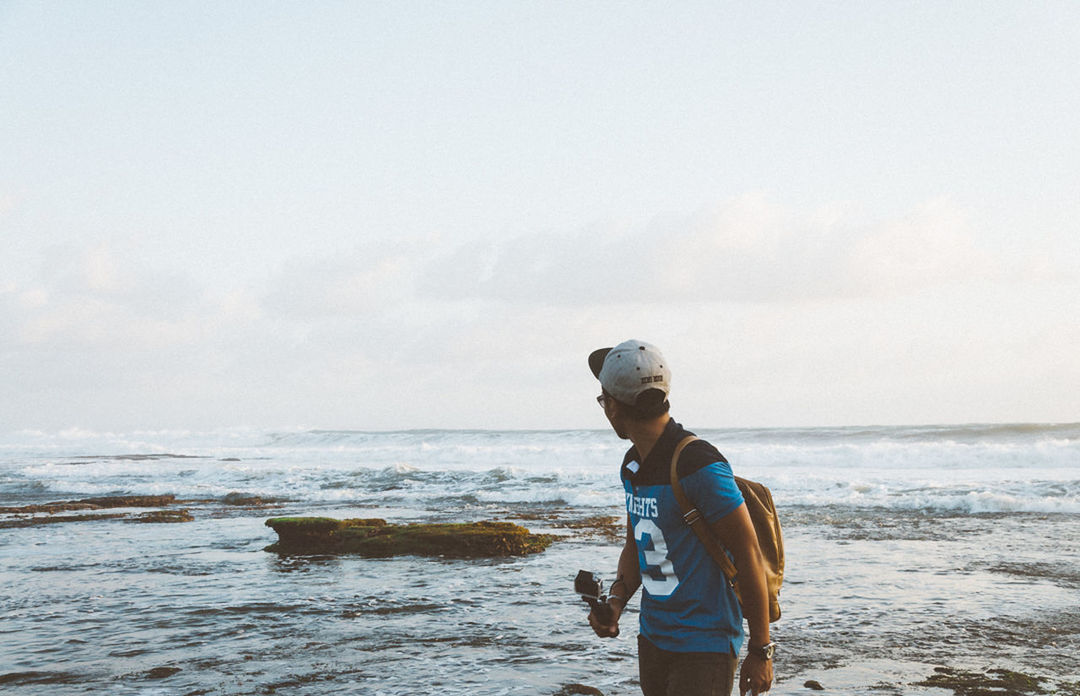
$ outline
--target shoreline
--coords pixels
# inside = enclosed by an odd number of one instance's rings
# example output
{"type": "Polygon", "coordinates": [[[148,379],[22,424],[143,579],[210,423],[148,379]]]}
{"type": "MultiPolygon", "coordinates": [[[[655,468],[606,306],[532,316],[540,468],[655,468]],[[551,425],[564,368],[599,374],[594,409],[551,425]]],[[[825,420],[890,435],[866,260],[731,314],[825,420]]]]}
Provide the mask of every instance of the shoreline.
{"type": "MultiPolygon", "coordinates": [[[[431,433],[414,436],[301,436],[286,446],[242,448],[211,440],[161,448],[187,457],[84,456],[100,443],[60,454],[31,444],[0,462],[0,504],[25,508],[2,516],[140,513],[146,508],[81,509],[96,496],[177,495],[163,510],[186,508],[195,520],[184,524],[66,523],[0,529],[0,603],[7,608],[0,650],[5,689],[30,695],[50,678],[74,693],[119,690],[232,696],[291,691],[318,696],[347,692],[408,696],[461,692],[474,696],[552,696],[577,684],[613,696],[636,693],[636,606],[627,613],[622,638],[603,642],[587,629],[584,604],[573,590],[574,573],[587,568],[611,583],[626,524],[613,463],[624,449],[606,433],[577,433],[573,439],[510,433],[479,437],[431,433]],[[508,521],[561,539],[543,552],[526,556],[469,560],[434,557],[280,556],[263,550],[276,539],[267,517],[383,518],[390,524],[508,521]],[[54,512],[30,512],[26,505],[51,505],[54,512]]],[[[787,568],[781,598],[785,616],[772,629],[779,644],[774,695],[811,694],[814,680],[828,693],[948,695],[977,689],[1071,695],[1080,675],[1080,512],[1071,508],[1078,496],[1077,444],[1027,439],[986,444],[939,442],[845,438],[819,433],[802,442],[785,436],[732,446],[748,476],[769,480],[783,522],[787,568]],[[1011,686],[992,686],[1005,672],[1027,675],[1011,686]]]]}

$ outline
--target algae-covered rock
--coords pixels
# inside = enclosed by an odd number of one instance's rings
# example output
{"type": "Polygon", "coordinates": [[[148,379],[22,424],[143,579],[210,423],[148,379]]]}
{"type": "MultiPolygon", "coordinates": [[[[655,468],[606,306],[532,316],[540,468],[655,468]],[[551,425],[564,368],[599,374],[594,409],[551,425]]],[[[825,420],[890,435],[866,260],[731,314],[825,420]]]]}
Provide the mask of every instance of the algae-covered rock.
{"type": "Polygon", "coordinates": [[[603,692],[594,687],[577,683],[572,683],[563,686],[554,696],[604,696],[603,692]]]}
{"type": "Polygon", "coordinates": [[[586,536],[596,536],[611,539],[617,541],[625,538],[625,516],[593,515],[582,516],[575,511],[568,508],[557,508],[543,511],[528,511],[516,512],[509,515],[511,519],[536,522],[551,528],[570,530],[577,535],[586,536]]]}
{"type": "Polygon", "coordinates": [[[63,511],[84,510],[93,510],[119,508],[144,508],[169,506],[175,502],[175,496],[170,494],[151,496],[112,496],[88,498],[77,500],[53,502],[42,504],[14,507],[0,507],[0,513],[8,514],[41,513],[54,513],[63,511]]]}
{"type": "Polygon", "coordinates": [[[148,511],[135,515],[128,513],[112,513],[68,515],[35,516],[27,518],[18,518],[10,520],[0,520],[0,529],[30,527],[51,524],[79,522],[97,522],[111,520],[122,520],[127,522],[150,523],[173,523],[192,522],[194,518],[187,509],[171,509],[165,510],[148,511]]]}
{"type": "Polygon", "coordinates": [[[264,523],[278,532],[279,542],[270,546],[266,550],[295,554],[355,554],[371,557],[385,557],[397,555],[443,556],[459,558],[512,556],[542,552],[554,540],[551,536],[531,533],[528,529],[509,522],[446,523],[391,525],[380,519],[351,519],[341,520],[330,518],[271,518],[264,523]]]}
{"type": "Polygon", "coordinates": [[[921,686],[934,687],[953,690],[957,696],[1027,696],[1050,693],[1041,685],[1048,680],[1043,677],[1029,675],[1004,669],[989,669],[982,673],[942,667],[937,667],[934,675],[914,685],[921,686]]]}
{"type": "Polygon", "coordinates": [[[182,669],[177,667],[164,666],[151,669],[145,673],[146,678],[155,680],[164,679],[174,675],[182,671],[182,669]]]}
{"type": "Polygon", "coordinates": [[[107,520],[126,519],[130,516],[122,512],[114,514],[93,514],[37,516],[4,520],[0,520],[0,529],[23,528],[52,524],[76,522],[95,522],[107,520]]]}
{"type": "Polygon", "coordinates": [[[145,512],[129,520],[129,521],[143,523],[173,523],[192,522],[194,518],[187,509],[177,509],[173,510],[162,510],[145,512]]]}
{"type": "Polygon", "coordinates": [[[0,520],[0,529],[25,527],[72,522],[98,522],[108,520],[121,520],[133,522],[188,522],[194,519],[187,509],[161,509],[140,513],[102,513],[97,511],[122,508],[167,507],[176,502],[175,495],[151,496],[111,496],[16,507],[0,507],[0,514],[31,515],[31,516],[0,520]],[[68,511],[80,511],[85,514],[65,515],[55,514],[68,511]]]}
{"type": "Polygon", "coordinates": [[[253,495],[249,495],[239,492],[230,492],[224,496],[221,502],[225,505],[229,506],[244,507],[265,507],[280,501],[275,498],[265,498],[261,496],[253,495]]]}

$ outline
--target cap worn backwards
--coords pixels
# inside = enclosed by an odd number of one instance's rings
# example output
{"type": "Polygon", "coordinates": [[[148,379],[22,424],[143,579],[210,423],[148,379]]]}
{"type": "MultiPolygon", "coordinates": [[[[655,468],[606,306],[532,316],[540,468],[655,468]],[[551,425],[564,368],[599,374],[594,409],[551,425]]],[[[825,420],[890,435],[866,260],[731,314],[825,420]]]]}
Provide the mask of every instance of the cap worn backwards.
{"type": "Polygon", "coordinates": [[[666,397],[670,390],[671,373],[663,356],[655,346],[638,340],[628,340],[612,348],[602,348],[592,352],[588,360],[592,372],[599,380],[604,390],[618,401],[631,405],[637,405],[639,396],[650,390],[658,390],[666,397]]]}

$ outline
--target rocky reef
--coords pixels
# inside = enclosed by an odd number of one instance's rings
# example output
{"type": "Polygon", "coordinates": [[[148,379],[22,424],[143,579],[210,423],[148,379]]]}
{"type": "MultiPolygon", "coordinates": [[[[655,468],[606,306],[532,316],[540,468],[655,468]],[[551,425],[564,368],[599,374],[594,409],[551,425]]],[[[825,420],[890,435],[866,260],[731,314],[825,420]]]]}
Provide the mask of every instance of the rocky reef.
{"type": "Polygon", "coordinates": [[[527,522],[534,522],[553,529],[568,530],[577,536],[594,538],[617,542],[626,538],[626,517],[602,515],[581,515],[570,509],[564,508],[556,508],[551,510],[537,511],[516,511],[508,514],[509,518],[527,522]]]}
{"type": "Polygon", "coordinates": [[[190,522],[194,519],[187,509],[160,509],[137,513],[102,513],[97,511],[125,508],[164,508],[176,503],[175,495],[153,496],[120,496],[91,498],[15,507],[0,507],[0,515],[13,515],[8,519],[0,519],[0,529],[31,527],[48,524],[79,522],[94,522],[106,520],[121,520],[130,522],[161,523],[190,522]],[[56,513],[77,511],[83,514],[65,515],[56,513]]]}
{"type": "Polygon", "coordinates": [[[42,513],[51,514],[63,511],[111,509],[118,508],[143,508],[168,506],[176,502],[175,496],[170,494],[151,496],[114,496],[89,498],[15,507],[0,507],[0,513],[7,514],[25,514],[42,513]]]}
{"type": "Polygon", "coordinates": [[[383,519],[339,519],[316,517],[285,517],[268,519],[265,524],[276,531],[280,540],[266,550],[286,554],[354,554],[370,557],[387,557],[397,555],[414,555],[462,558],[517,556],[541,552],[553,542],[554,536],[532,533],[527,528],[508,522],[483,521],[471,523],[389,524],[383,519]]]}
{"type": "Polygon", "coordinates": [[[958,696],[1035,696],[1039,695],[1074,696],[1080,695],[1080,682],[1055,681],[1041,676],[1036,676],[1001,668],[991,669],[979,672],[943,667],[937,667],[933,675],[923,681],[915,683],[916,686],[950,689],[958,696]]]}

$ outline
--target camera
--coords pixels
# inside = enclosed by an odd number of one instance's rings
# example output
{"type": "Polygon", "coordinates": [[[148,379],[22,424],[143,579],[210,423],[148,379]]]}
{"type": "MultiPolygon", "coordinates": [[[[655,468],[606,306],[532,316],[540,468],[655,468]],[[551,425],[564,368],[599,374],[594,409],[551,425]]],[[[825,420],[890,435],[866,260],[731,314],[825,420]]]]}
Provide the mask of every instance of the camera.
{"type": "Polygon", "coordinates": [[[607,596],[603,590],[603,581],[594,573],[584,570],[579,570],[574,582],[575,590],[590,607],[602,624],[609,624],[613,617],[613,612],[607,601],[607,596]]]}

